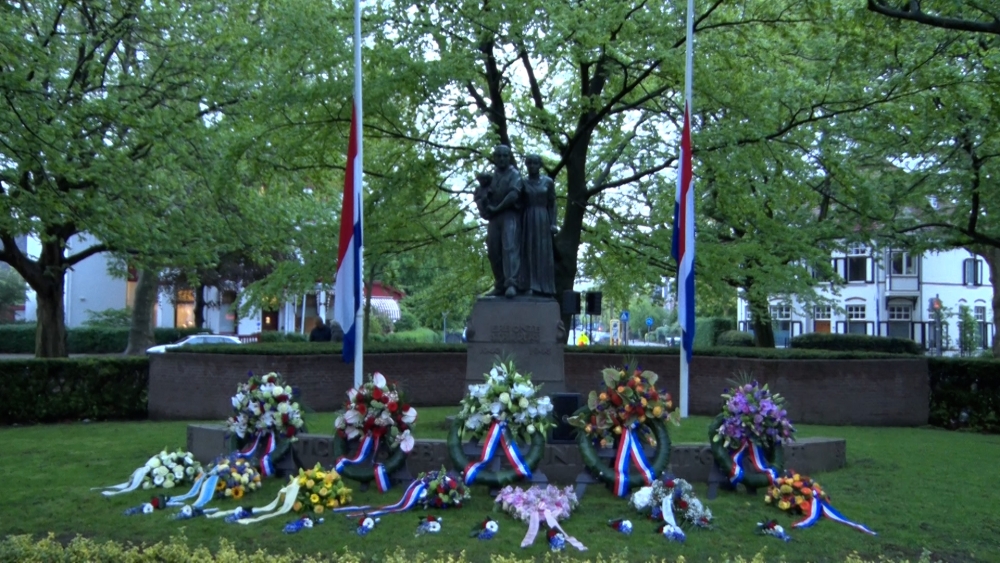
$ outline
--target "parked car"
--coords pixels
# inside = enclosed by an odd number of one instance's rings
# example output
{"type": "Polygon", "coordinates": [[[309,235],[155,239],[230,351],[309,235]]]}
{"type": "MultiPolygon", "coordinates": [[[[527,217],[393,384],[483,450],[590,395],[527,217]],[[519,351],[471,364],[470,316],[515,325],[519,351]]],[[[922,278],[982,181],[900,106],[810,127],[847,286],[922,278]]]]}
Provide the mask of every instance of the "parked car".
{"type": "Polygon", "coordinates": [[[171,344],[160,345],[149,348],[146,352],[147,354],[164,353],[169,349],[187,346],[204,345],[225,345],[234,344],[239,345],[241,342],[238,337],[207,334],[199,334],[197,335],[191,335],[171,344]]]}

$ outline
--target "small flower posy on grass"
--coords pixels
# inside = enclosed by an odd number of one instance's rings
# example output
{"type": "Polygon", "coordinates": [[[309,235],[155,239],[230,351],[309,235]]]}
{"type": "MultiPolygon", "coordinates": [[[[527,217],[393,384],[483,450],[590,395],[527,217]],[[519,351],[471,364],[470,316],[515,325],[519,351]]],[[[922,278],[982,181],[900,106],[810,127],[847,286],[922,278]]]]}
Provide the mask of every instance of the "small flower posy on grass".
{"type": "Polygon", "coordinates": [[[325,471],[318,462],[313,468],[308,470],[300,469],[297,479],[299,487],[297,498],[292,508],[296,512],[308,512],[319,515],[325,511],[349,505],[352,498],[352,490],[348,488],[338,473],[331,469],[325,471]]]}
{"type": "Polygon", "coordinates": [[[244,457],[236,455],[221,458],[212,468],[219,477],[216,487],[216,498],[231,498],[237,500],[241,499],[246,493],[257,490],[261,487],[261,476],[250,461],[244,457]]]}

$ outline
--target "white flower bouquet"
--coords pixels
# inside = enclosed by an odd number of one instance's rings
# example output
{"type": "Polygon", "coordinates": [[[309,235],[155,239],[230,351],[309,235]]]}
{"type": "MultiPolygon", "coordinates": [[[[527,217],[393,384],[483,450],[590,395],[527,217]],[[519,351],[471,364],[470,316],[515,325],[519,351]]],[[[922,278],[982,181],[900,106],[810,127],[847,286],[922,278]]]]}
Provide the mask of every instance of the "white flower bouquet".
{"type": "Polygon", "coordinates": [[[461,423],[463,436],[472,439],[481,439],[494,421],[503,422],[516,435],[524,436],[538,432],[545,434],[554,424],[550,416],[553,406],[548,396],[539,396],[538,392],[541,386],[533,384],[529,374],[520,374],[512,361],[500,361],[485,376],[485,383],[470,385],[468,394],[461,402],[461,409],[457,417],[461,423]]]}
{"type": "Polygon", "coordinates": [[[181,450],[169,452],[165,449],[158,454],[150,458],[145,465],[148,470],[142,482],[141,487],[146,490],[157,488],[171,489],[177,486],[192,483],[203,470],[201,464],[194,458],[192,453],[181,450]]]}
{"type": "Polygon", "coordinates": [[[236,394],[232,398],[234,413],[227,421],[228,430],[242,440],[249,436],[260,435],[267,432],[273,432],[280,437],[286,437],[292,441],[296,440],[296,434],[303,430],[304,424],[300,404],[295,401],[297,394],[295,390],[285,382],[279,374],[273,372],[263,376],[251,374],[247,381],[239,384],[236,394]]]}

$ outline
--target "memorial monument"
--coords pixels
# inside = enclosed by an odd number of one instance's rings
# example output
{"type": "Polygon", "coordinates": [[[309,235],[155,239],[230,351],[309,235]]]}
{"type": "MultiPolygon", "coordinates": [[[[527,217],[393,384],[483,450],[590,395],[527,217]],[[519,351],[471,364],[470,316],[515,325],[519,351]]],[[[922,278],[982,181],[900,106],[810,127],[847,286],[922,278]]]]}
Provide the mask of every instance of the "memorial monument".
{"type": "Polygon", "coordinates": [[[553,237],[557,231],[554,181],[541,173],[541,157],[531,154],[524,160],[529,173],[524,178],[514,166],[510,146],[498,145],[493,152],[493,172],[477,175],[478,187],[473,197],[481,217],[487,221],[487,251],[494,278],[494,289],[474,304],[466,335],[468,343],[467,383],[481,383],[483,375],[491,368],[497,357],[513,359],[520,370],[531,373],[533,381],[545,384],[545,394],[565,392],[564,361],[566,331],[561,321],[559,305],[555,298],[555,265],[553,237]]]}

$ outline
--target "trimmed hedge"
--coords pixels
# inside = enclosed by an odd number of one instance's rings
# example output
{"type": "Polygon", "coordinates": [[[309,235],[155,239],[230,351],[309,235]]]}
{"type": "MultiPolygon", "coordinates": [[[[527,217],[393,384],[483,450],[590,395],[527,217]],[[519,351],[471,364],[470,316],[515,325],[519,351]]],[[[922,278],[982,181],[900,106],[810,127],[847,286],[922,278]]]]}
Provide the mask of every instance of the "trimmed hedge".
{"type": "Polygon", "coordinates": [[[288,342],[307,342],[309,341],[307,336],[299,333],[288,333],[273,331],[267,331],[259,333],[259,341],[265,343],[288,342]]]}
{"type": "MultiPolygon", "coordinates": [[[[168,349],[166,353],[199,353],[253,355],[272,355],[276,356],[299,355],[340,355],[342,351],[342,343],[328,342],[259,342],[239,346],[223,345],[207,345],[168,349]]],[[[376,341],[365,344],[365,351],[373,353],[403,353],[424,352],[428,353],[445,352],[466,352],[466,344],[453,344],[410,342],[399,341],[385,342],[376,341]]]]}
{"type": "Polygon", "coordinates": [[[736,329],[735,323],[732,319],[723,317],[711,317],[707,318],[697,318],[695,322],[695,336],[693,344],[695,348],[706,348],[716,346],[719,335],[727,331],[736,329]]]}
{"type": "Polygon", "coordinates": [[[0,424],[45,422],[57,422],[87,418],[93,420],[120,419],[142,419],[146,417],[149,361],[147,357],[116,357],[110,358],[38,359],[0,361],[0,379],[4,385],[4,392],[0,394],[0,424]]]}
{"type": "Polygon", "coordinates": [[[754,347],[755,345],[753,334],[747,332],[735,330],[729,330],[720,334],[717,339],[717,345],[727,347],[754,347]]]}
{"type": "Polygon", "coordinates": [[[793,337],[790,341],[790,347],[804,349],[816,349],[842,351],[862,351],[898,354],[923,355],[923,349],[914,341],[907,339],[865,335],[809,333],[793,337]]]}
{"type": "MultiPolygon", "coordinates": [[[[128,329],[96,327],[67,328],[67,351],[72,354],[111,354],[124,352],[128,343],[128,329]]],[[[36,324],[24,324],[20,325],[0,325],[0,353],[9,354],[33,354],[35,350],[35,342],[36,324]]],[[[204,329],[184,328],[158,328],[153,330],[156,344],[166,344],[175,342],[188,335],[208,332],[204,329]]]]}
{"type": "Polygon", "coordinates": [[[953,428],[966,427],[977,430],[995,433],[1000,433],[1000,359],[945,358],[930,357],[928,361],[931,387],[930,424],[938,426],[953,428]]]}

